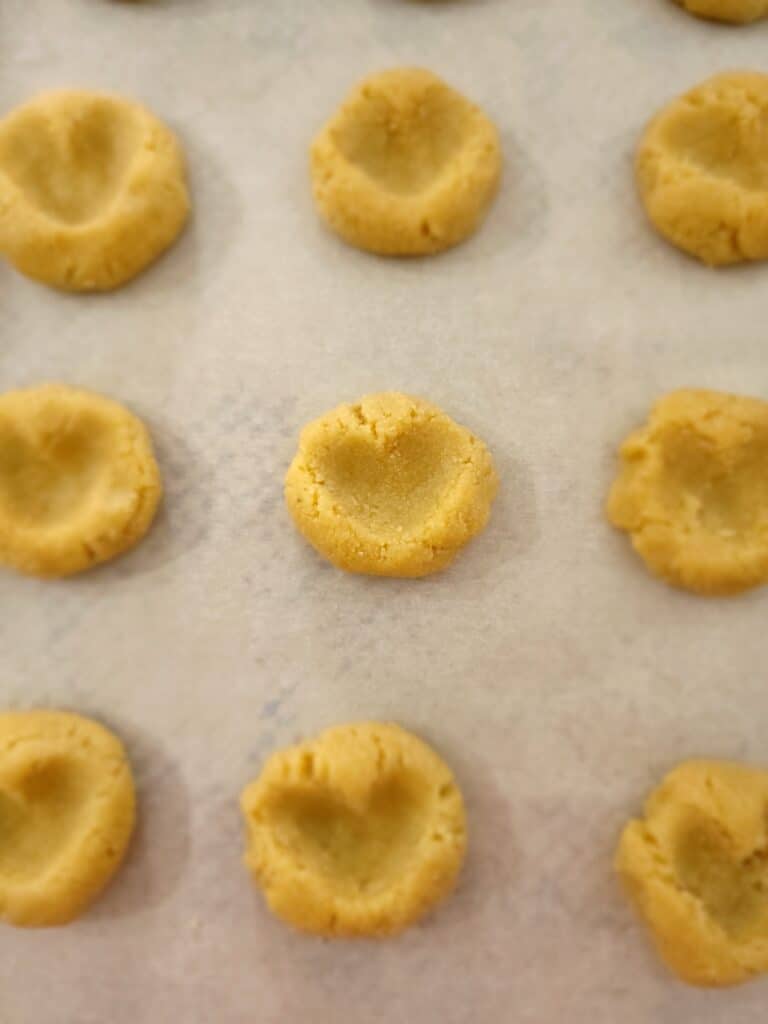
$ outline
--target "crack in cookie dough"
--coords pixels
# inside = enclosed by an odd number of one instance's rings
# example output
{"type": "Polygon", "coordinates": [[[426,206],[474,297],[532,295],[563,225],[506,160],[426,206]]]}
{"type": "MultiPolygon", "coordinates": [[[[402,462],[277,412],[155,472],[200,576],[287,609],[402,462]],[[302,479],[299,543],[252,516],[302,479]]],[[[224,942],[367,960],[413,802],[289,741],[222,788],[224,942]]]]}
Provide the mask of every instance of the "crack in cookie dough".
{"type": "Polygon", "coordinates": [[[731,986],[768,970],[768,772],[726,762],[692,761],[679,765],[647,799],[644,819],[631,821],[622,832],[615,865],[639,914],[647,923],[659,952],[672,971],[689,984],[705,986],[731,986]]]}
{"type": "Polygon", "coordinates": [[[174,134],[150,112],[132,101],[115,96],[86,91],[64,90],[38,96],[0,120],[0,250],[21,273],[50,285],[71,291],[110,290],[128,281],[159,257],[177,237],[188,217],[189,203],[182,153],[174,134]]]}
{"type": "Polygon", "coordinates": [[[716,75],[667,106],[649,125],[637,150],[636,173],[641,197],[652,224],[673,244],[711,266],[768,258],[768,75],[736,72],[716,75]]]}
{"type": "Polygon", "coordinates": [[[120,866],[134,826],[135,798],[131,770],[119,739],[94,721],[61,711],[40,711],[0,713],[0,918],[14,925],[28,927],[65,924],[77,917],[98,896],[120,866]]]}
{"type": "Polygon", "coordinates": [[[240,800],[249,835],[245,861],[273,913],[295,927],[315,934],[346,937],[395,934],[425,915],[453,889],[466,852],[466,823],[462,796],[448,767],[426,743],[394,724],[360,723],[331,728],[313,740],[273,755],[256,781],[245,789],[240,800]]]}
{"type": "Polygon", "coordinates": [[[149,435],[142,422],[121,405],[100,396],[61,385],[51,384],[0,395],[0,563],[33,575],[52,577],[71,575],[118,556],[139,542],[151,526],[161,495],[161,480],[149,435]]]}
{"type": "Polygon", "coordinates": [[[354,246],[383,255],[416,255],[436,253],[460,242],[480,226],[497,188],[501,170],[501,155],[497,131],[482,111],[431,73],[422,69],[396,69],[373,75],[360,82],[311,146],[311,174],[315,200],[320,215],[335,232],[354,246]]]}
{"type": "Polygon", "coordinates": [[[768,16],[768,0],[674,0],[688,12],[702,18],[732,23],[749,23],[768,16]]]}
{"type": "Polygon", "coordinates": [[[397,393],[384,393],[366,397],[354,405],[342,405],[305,427],[300,436],[299,449],[289,469],[285,485],[286,502],[295,524],[307,540],[335,565],[352,572],[386,576],[419,577],[445,568],[467,542],[486,526],[498,483],[491,456],[483,443],[432,404],[397,393]]]}
{"type": "Polygon", "coordinates": [[[669,394],[654,404],[648,423],[629,437],[620,448],[622,469],[612,488],[607,505],[607,515],[612,524],[630,534],[633,546],[651,571],[673,584],[703,594],[731,594],[760,585],[768,581],[768,402],[703,390],[683,390],[669,394]]]}

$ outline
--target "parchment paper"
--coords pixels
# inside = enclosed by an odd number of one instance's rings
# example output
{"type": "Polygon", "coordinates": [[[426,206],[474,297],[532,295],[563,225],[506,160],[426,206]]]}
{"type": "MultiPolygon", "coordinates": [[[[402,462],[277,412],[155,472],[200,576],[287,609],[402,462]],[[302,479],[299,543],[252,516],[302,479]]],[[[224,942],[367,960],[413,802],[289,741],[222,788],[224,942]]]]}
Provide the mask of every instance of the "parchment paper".
{"type": "Polygon", "coordinates": [[[696,22],[666,0],[281,0],[145,0],[3,0],[0,4],[0,101],[3,112],[42,88],[70,84],[111,89],[143,100],[177,129],[188,152],[195,211],[192,226],[169,255],[132,285],[108,296],[63,296],[0,267],[0,390],[54,378],[113,395],[146,417],[156,439],[168,494],[162,519],[135,554],[75,580],[53,583],[0,574],[0,642],[4,705],[54,705],[99,717],[124,737],[138,771],[142,821],[126,867],[101,901],[77,925],[50,931],[0,930],[1,1024],[375,1024],[497,1024],[748,1024],[766,1019],[766,982],[723,993],[698,992],[674,982],[658,964],[614,882],[610,864],[619,828],[665,771],[692,754],[768,762],[765,593],[707,602],[652,580],[601,515],[617,445],[662,391],[689,384],[766,395],[766,267],[710,272],[663,243],[648,227],[634,192],[630,156],[644,122],[665,101],[718,69],[768,69],[768,25],[732,30],[696,22]],[[242,840],[237,796],[270,751],[332,723],[362,718],[394,719],[428,738],[454,767],[468,800],[472,851],[457,896],[423,926],[387,943],[327,943],[293,934],[269,916],[240,864],[242,840]],[[490,527],[444,575],[418,582],[359,579],[328,568],[294,532],[283,509],[280,484],[302,423],[338,403],[383,388],[423,394],[484,437],[496,456],[504,486],[490,527]],[[429,66],[484,106],[501,130],[506,158],[504,188],[483,230],[472,241],[439,258],[409,262],[376,260],[336,242],[316,221],[307,182],[306,144],[355,81],[370,71],[402,63],[429,66]]]}

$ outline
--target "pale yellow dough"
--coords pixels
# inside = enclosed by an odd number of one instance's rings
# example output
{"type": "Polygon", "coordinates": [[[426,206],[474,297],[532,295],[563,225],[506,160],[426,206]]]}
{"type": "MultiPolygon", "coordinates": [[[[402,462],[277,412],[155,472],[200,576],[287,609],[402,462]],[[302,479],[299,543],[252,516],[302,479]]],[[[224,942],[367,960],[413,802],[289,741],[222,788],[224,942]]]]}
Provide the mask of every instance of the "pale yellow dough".
{"type": "Polygon", "coordinates": [[[342,405],[306,426],[300,436],[299,449],[288,471],[285,486],[286,504],[301,534],[335,566],[353,572],[382,576],[419,577],[441,570],[451,562],[461,548],[486,525],[499,481],[486,445],[436,407],[420,399],[392,392],[363,397],[357,404],[342,405]]]}
{"type": "Polygon", "coordinates": [[[110,559],[133,547],[150,528],[161,496],[161,481],[149,434],[141,421],[119,404],[95,394],[56,384],[50,384],[0,395],[0,562],[23,572],[44,577],[68,576],[110,559]]]}
{"type": "Polygon", "coordinates": [[[463,799],[449,768],[427,744],[394,724],[362,723],[333,727],[313,740],[271,756],[258,779],[245,789],[240,800],[248,831],[245,861],[274,913],[294,927],[314,934],[344,937],[396,934],[426,914],[453,889],[466,852],[466,826],[463,799]]]}
{"type": "Polygon", "coordinates": [[[39,710],[0,714],[0,918],[13,925],[27,927],[65,924],[79,916],[103,889],[120,866],[135,824],[135,797],[131,769],[119,739],[94,721],[62,711],[39,710]]]}
{"type": "Polygon", "coordinates": [[[649,218],[659,232],[673,244],[711,266],[768,259],[768,74],[733,72],[716,75],[667,106],[647,127],[636,156],[636,171],[639,190],[649,218]]]}
{"type": "Polygon", "coordinates": [[[337,234],[354,246],[381,255],[417,255],[437,253],[462,241],[481,224],[497,188],[501,170],[501,154],[497,130],[482,111],[432,73],[418,68],[402,68],[374,74],[359,83],[311,146],[311,174],[315,201],[320,215],[337,234]]]}
{"type": "Polygon", "coordinates": [[[687,983],[703,986],[731,986],[768,970],[768,772],[733,763],[713,761],[693,761],[682,764],[669,774],[646,802],[644,819],[631,821],[622,832],[615,865],[636,907],[649,928],[659,952],[671,970],[687,983]]]}
{"type": "Polygon", "coordinates": [[[145,107],[117,96],[86,91],[64,90],[39,95],[0,120],[0,251],[21,273],[57,288],[74,291],[110,290],[128,281],[159,257],[174,242],[188,217],[189,203],[182,153],[174,134],[145,107]]]}
{"type": "Polygon", "coordinates": [[[654,406],[647,424],[628,437],[620,449],[622,468],[608,498],[607,513],[611,523],[630,534],[633,545],[651,571],[674,585],[704,594],[731,594],[768,582],[768,402],[704,390],[680,390],[663,397],[654,406]]]}
{"type": "Polygon", "coordinates": [[[768,0],[676,0],[677,3],[690,13],[703,18],[732,23],[746,23],[755,21],[768,15],[768,0]]]}

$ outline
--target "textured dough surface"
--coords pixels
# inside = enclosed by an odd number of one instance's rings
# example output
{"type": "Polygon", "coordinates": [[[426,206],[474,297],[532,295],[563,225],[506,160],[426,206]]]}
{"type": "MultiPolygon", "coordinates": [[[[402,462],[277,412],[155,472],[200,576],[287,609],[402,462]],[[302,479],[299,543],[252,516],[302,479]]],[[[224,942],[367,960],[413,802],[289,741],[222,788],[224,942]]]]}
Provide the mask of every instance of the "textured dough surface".
{"type": "Polygon", "coordinates": [[[691,761],[677,767],[648,798],[643,819],[630,821],[622,834],[616,858],[616,867],[641,917],[646,921],[659,952],[670,968],[683,980],[700,986],[723,986],[736,984],[768,970],[768,772],[729,762],[691,761]]]}
{"type": "Polygon", "coordinates": [[[745,23],[752,22],[768,15],[768,0],[676,0],[677,3],[690,13],[703,18],[733,23],[745,23]]]}
{"type": "Polygon", "coordinates": [[[491,456],[484,444],[432,404],[391,391],[365,397],[353,405],[342,405],[303,428],[298,451],[288,471],[285,487],[286,503],[300,532],[323,555],[339,568],[358,573],[402,577],[424,576],[448,566],[460,549],[487,524],[498,483],[491,456]]]}
{"type": "Polygon", "coordinates": [[[636,159],[636,174],[641,197],[650,219],[658,231],[673,244],[707,264],[715,266],[768,258],[768,74],[733,72],[716,75],[672,102],[651,121],[639,146],[636,159]]]}
{"type": "Polygon", "coordinates": [[[13,111],[0,122],[0,251],[23,274],[52,286],[71,291],[109,290],[127,282],[161,255],[178,236],[188,216],[189,204],[182,153],[175,137],[165,125],[141,105],[117,96],[86,91],[65,90],[42,94],[13,111]]]}
{"type": "Polygon", "coordinates": [[[763,584],[768,580],[768,402],[704,390],[680,390],[663,397],[654,405],[647,424],[629,436],[620,449],[622,468],[608,498],[607,513],[611,523],[630,534],[633,546],[651,571],[673,584],[703,594],[730,594],[763,584]]]}
{"type": "Polygon", "coordinates": [[[14,925],[28,927],[65,924],[80,915],[105,887],[121,863],[135,824],[135,796],[131,770],[120,740],[96,722],[71,713],[43,710],[0,713],[0,918],[14,925]]]}
{"type": "Polygon", "coordinates": [[[386,71],[366,78],[354,89],[311,146],[311,174],[315,201],[321,217],[341,238],[362,249],[384,255],[418,255],[436,253],[462,241],[480,225],[496,191],[501,171],[501,153],[496,129],[483,112],[429,71],[411,68],[386,71]]]}
{"type": "Polygon", "coordinates": [[[343,937],[396,934],[426,914],[453,889],[466,852],[466,825],[463,799],[449,768],[429,746],[412,734],[393,724],[360,723],[330,728],[315,739],[271,756],[258,779],[245,788],[240,801],[248,832],[245,862],[274,913],[294,927],[316,934],[343,937]]]}
{"type": "Polygon", "coordinates": [[[161,495],[161,480],[149,435],[142,422],[121,405],[98,395],[54,383],[0,395],[0,563],[33,575],[52,577],[71,575],[108,560],[133,547],[150,529],[161,495]]]}

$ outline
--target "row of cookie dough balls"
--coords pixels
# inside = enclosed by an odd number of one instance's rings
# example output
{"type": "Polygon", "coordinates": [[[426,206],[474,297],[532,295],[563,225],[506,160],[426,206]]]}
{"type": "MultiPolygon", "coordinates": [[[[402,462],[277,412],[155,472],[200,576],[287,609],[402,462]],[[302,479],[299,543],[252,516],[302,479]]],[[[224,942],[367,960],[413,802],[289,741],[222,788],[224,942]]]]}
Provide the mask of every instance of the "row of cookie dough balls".
{"type": "MultiPolygon", "coordinates": [[[[453,888],[464,858],[466,839],[465,803],[450,770],[428,744],[393,724],[359,723],[329,729],[315,740],[273,755],[240,797],[247,830],[246,863],[275,913],[299,929],[319,934],[352,936],[395,934],[425,914],[453,888]]],[[[118,737],[96,722],[68,712],[37,710],[0,714],[0,919],[22,927],[61,925],[76,919],[106,886],[123,861],[134,828],[137,802],[129,758],[118,737]]]]}
{"type": "MultiPolygon", "coordinates": [[[[490,451],[480,439],[427,401],[388,391],[336,408],[304,427],[285,479],[285,503],[298,530],[323,557],[346,571],[380,576],[421,577],[445,568],[488,521],[499,483],[490,451]]],[[[647,422],[620,447],[621,469],[606,504],[609,521],[629,534],[634,547],[651,571],[670,583],[703,594],[732,594],[768,581],[768,402],[699,389],[671,392],[655,404],[647,422]]],[[[162,481],[148,430],[138,418],[118,403],[95,394],[51,384],[0,395],[0,563],[38,577],[66,577],[113,558],[135,546],[149,530],[161,499],[162,481]]]]}
{"type": "MultiPolygon", "coordinates": [[[[116,96],[74,89],[44,94],[13,111],[0,122],[0,251],[20,272],[55,287],[77,291],[107,290],[125,283],[157,259],[174,242],[187,220],[190,204],[182,148],[172,131],[142,105],[116,96]]],[[[502,157],[495,128],[479,109],[427,70],[401,69],[374,75],[361,84],[311,146],[311,175],[318,212],[337,233],[356,246],[383,254],[421,254],[441,251],[471,235],[484,216],[498,185],[502,157]]]]}
{"type": "MultiPolygon", "coordinates": [[[[0,120],[0,252],[22,273],[56,287],[76,291],[112,289],[128,281],[158,258],[174,241],[188,218],[190,203],[181,148],[172,131],[144,107],[118,97],[80,91],[63,91],[41,95],[0,120]]],[[[502,161],[498,134],[486,114],[430,72],[420,69],[400,69],[373,75],[358,85],[311,145],[311,176],[317,209],[327,224],[350,244],[381,255],[420,255],[441,252],[471,235],[484,218],[499,184],[502,161]]],[[[636,168],[640,193],[652,223],[673,244],[712,265],[768,258],[768,137],[763,127],[768,116],[768,75],[730,72],[714,77],[673,103],[650,123],[638,150],[636,168]]]]}
{"type": "MultiPolygon", "coordinates": [[[[366,722],[333,727],[314,739],[270,756],[258,777],[243,790],[240,803],[247,834],[244,861],[274,914],[301,931],[332,937],[395,935],[427,914],[453,890],[466,855],[467,826],[464,798],[450,769],[430,746],[397,725],[366,722]]],[[[647,800],[644,817],[626,825],[618,845],[616,867],[667,964],[684,980],[699,985],[730,985],[768,971],[768,772],[735,763],[691,760],[674,769],[647,800]]],[[[68,712],[43,710],[0,714],[0,918],[19,927],[62,925],[79,917],[104,889],[123,861],[136,820],[136,799],[130,762],[120,740],[100,724],[68,712]]]]}

